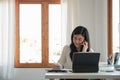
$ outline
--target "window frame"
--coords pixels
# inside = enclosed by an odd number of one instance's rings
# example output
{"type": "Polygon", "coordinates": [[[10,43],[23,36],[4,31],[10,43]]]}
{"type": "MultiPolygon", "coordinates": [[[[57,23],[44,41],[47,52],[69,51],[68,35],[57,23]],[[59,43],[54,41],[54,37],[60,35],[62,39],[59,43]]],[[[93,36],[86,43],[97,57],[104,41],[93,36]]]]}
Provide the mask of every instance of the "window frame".
{"type": "Polygon", "coordinates": [[[48,28],[49,24],[49,18],[48,13],[49,15],[49,9],[48,11],[49,7],[49,4],[60,4],[60,0],[16,0],[15,3],[15,9],[16,7],[15,11],[16,10],[15,12],[16,16],[15,14],[16,18],[16,22],[15,27],[16,25],[15,34],[15,50],[14,63],[14,67],[17,68],[47,68],[51,66],[51,65],[48,60],[50,59],[48,59],[49,57],[49,46],[48,48],[49,44],[49,40],[48,42],[49,38],[49,29],[48,31],[49,27],[48,28]],[[19,29],[19,4],[41,4],[42,14],[41,12],[42,16],[42,24],[41,22],[42,26],[41,24],[42,28],[42,42],[40,42],[45,44],[43,45],[42,43],[42,63],[20,63],[20,51],[18,50],[20,50],[19,46],[20,48],[20,44],[19,29]]]}
{"type": "Polygon", "coordinates": [[[107,3],[108,10],[107,13],[108,11],[108,20],[107,18],[108,22],[108,57],[111,57],[113,55],[112,44],[112,0],[107,0],[108,5],[107,3]]]}

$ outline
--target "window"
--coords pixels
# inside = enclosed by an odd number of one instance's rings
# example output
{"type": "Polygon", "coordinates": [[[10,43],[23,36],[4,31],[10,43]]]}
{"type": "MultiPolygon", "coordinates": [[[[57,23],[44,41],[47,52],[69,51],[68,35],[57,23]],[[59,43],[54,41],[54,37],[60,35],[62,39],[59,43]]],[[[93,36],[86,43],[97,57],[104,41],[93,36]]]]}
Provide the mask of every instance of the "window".
{"type": "MultiPolygon", "coordinates": [[[[112,0],[112,20],[113,18],[112,22],[112,26],[113,26],[112,30],[113,34],[112,32],[113,38],[112,37],[113,41],[112,39],[113,43],[112,41],[113,47],[112,46],[113,49],[113,55],[114,57],[116,52],[120,52],[120,18],[119,20],[120,16],[120,12],[119,14],[120,7],[120,3],[119,5],[120,1],[120,0],[112,0]]],[[[119,58],[118,64],[120,64],[120,60],[119,58]]]]}
{"type": "Polygon", "coordinates": [[[113,26],[112,30],[113,34],[112,32],[113,38],[112,42],[113,40],[112,44],[113,42],[113,53],[118,52],[120,52],[120,45],[119,47],[120,43],[120,34],[119,36],[120,32],[120,28],[118,27],[120,27],[119,22],[119,0],[113,0],[112,5],[112,20],[113,18],[112,22],[112,26],[113,26]]]}
{"type": "Polygon", "coordinates": [[[58,60],[60,55],[62,46],[61,39],[61,9],[60,0],[16,0],[16,36],[16,40],[15,46],[16,44],[15,59],[15,67],[18,68],[33,68],[42,67],[40,68],[50,67],[51,63],[52,63],[58,60]],[[53,58],[54,56],[54,60],[53,58]]]}
{"type": "Polygon", "coordinates": [[[40,47],[41,43],[41,5],[39,4],[20,4],[20,17],[19,15],[20,19],[19,18],[20,22],[19,29],[20,33],[19,31],[20,41],[20,63],[40,63],[42,62],[41,57],[41,45],[40,47]],[[33,21],[34,20],[36,21],[33,21]]]}
{"type": "Polygon", "coordinates": [[[60,56],[62,46],[61,43],[62,45],[61,41],[62,43],[61,39],[61,35],[62,37],[61,32],[62,28],[61,27],[61,9],[60,11],[61,7],[60,5],[49,5],[49,55],[50,53],[49,58],[49,63],[56,62],[57,62],[60,56]],[[56,14],[51,14],[54,13],[56,14]]]}

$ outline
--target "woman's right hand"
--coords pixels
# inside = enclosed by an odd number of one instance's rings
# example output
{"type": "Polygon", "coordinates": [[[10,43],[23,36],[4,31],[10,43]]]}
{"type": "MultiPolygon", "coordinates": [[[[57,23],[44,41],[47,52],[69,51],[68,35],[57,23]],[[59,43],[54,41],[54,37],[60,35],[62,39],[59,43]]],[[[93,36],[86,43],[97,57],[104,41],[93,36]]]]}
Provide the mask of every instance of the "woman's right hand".
{"type": "Polygon", "coordinates": [[[53,63],[52,66],[53,69],[60,69],[60,64],[56,63],[53,63]]]}

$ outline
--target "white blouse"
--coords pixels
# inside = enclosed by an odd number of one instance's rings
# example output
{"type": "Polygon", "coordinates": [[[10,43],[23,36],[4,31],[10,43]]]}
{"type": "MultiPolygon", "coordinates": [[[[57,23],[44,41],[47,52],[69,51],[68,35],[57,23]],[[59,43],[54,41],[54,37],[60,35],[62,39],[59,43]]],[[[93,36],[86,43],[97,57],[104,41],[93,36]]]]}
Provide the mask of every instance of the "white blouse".
{"type": "MultiPolygon", "coordinates": [[[[60,59],[59,58],[58,63],[61,67],[61,69],[63,65],[65,69],[72,69],[72,62],[70,56],[70,51],[71,53],[70,46],[66,45],[63,49],[60,59]]],[[[91,48],[89,52],[94,52],[91,48]]]]}

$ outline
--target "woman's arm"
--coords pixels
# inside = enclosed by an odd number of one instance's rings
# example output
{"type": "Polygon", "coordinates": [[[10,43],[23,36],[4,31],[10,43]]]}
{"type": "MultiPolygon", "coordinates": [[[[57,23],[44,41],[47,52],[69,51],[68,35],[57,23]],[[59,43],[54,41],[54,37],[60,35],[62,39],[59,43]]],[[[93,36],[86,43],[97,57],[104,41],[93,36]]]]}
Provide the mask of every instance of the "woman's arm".
{"type": "Polygon", "coordinates": [[[66,62],[66,60],[67,56],[65,56],[69,53],[70,49],[69,46],[66,45],[66,47],[65,45],[62,51],[62,55],[61,53],[60,59],[59,59],[57,64],[53,64],[53,68],[55,69],[59,69],[63,68],[63,67],[66,62]]]}

